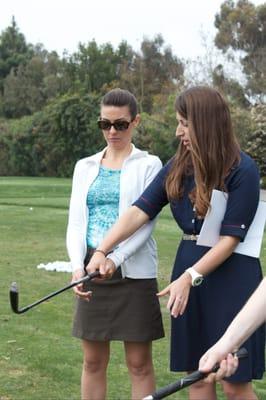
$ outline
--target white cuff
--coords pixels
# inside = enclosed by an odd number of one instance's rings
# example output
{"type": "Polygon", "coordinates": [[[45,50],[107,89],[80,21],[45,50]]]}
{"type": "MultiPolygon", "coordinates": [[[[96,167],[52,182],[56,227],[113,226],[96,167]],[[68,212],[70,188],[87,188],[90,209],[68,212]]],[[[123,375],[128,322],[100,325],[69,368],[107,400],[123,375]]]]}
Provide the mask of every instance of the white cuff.
{"type": "Polygon", "coordinates": [[[119,251],[115,251],[113,252],[109,254],[108,254],[106,258],[111,259],[115,265],[117,269],[123,262],[124,262],[125,258],[123,254],[122,255],[119,251]]]}
{"type": "Polygon", "coordinates": [[[72,263],[71,265],[72,269],[72,273],[77,272],[75,271],[80,271],[84,272],[84,265],[81,266],[79,263],[79,265],[77,264],[73,265],[72,263]]]}

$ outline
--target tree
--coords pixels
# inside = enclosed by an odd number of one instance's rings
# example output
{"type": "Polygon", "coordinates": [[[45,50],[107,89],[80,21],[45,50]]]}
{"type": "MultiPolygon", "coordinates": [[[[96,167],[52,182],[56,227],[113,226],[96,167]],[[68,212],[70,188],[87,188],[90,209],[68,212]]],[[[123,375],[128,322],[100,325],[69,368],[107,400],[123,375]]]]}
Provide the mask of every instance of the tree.
{"type": "Polygon", "coordinates": [[[31,175],[34,168],[32,161],[32,151],[33,137],[27,133],[32,125],[32,116],[28,116],[18,119],[20,120],[1,120],[0,123],[0,173],[2,176],[15,175],[31,175]]]}
{"type": "Polygon", "coordinates": [[[177,57],[172,54],[172,49],[168,46],[164,46],[164,40],[161,35],[157,35],[151,40],[144,38],[141,47],[141,54],[138,61],[139,67],[138,73],[142,80],[140,88],[141,88],[140,98],[142,102],[143,111],[152,112],[152,107],[155,95],[166,93],[167,98],[177,85],[183,82],[183,76],[184,68],[182,62],[177,57]]]}
{"type": "Polygon", "coordinates": [[[108,86],[111,82],[119,80],[119,75],[122,61],[129,53],[126,42],[122,42],[117,51],[113,47],[109,42],[99,46],[94,39],[86,45],[80,43],[77,52],[70,56],[68,60],[69,65],[66,70],[72,77],[74,84],[73,91],[82,90],[84,93],[101,92],[103,87],[108,86]]]}
{"type": "Polygon", "coordinates": [[[155,112],[151,115],[147,113],[141,113],[141,122],[136,131],[134,138],[134,143],[139,147],[159,156],[163,163],[167,162],[175,153],[178,145],[178,142],[175,134],[176,128],[176,117],[174,109],[175,94],[171,94],[167,99],[164,105],[159,108],[155,105],[157,112],[155,112]]]}
{"type": "Polygon", "coordinates": [[[215,45],[225,53],[230,49],[240,52],[240,60],[247,78],[247,88],[251,96],[257,96],[260,101],[265,97],[266,87],[266,3],[258,6],[257,7],[247,0],[239,0],[236,4],[231,0],[227,0],[221,6],[220,13],[215,16],[215,26],[218,30],[215,40],[215,45]]]}
{"type": "Polygon", "coordinates": [[[6,116],[10,118],[19,117],[32,114],[43,107],[45,103],[45,97],[42,89],[43,73],[44,75],[43,65],[40,59],[34,56],[26,65],[21,64],[16,71],[13,68],[10,73],[6,78],[4,82],[4,87],[3,104],[5,117],[6,116]]]}
{"type": "Polygon", "coordinates": [[[243,87],[237,80],[226,77],[223,66],[220,64],[215,67],[215,68],[212,74],[213,85],[219,89],[224,95],[226,95],[231,104],[235,104],[241,107],[246,108],[250,106],[250,102],[248,100],[245,95],[245,91],[243,87]]]}
{"type": "Polygon", "coordinates": [[[98,151],[103,147],[104,143],[103,137],[97,126],[97,121],[99,110],[99,96],[93,95],[82,96],[78,94],[72,95],[65,95],[55,100],[40,113],[36,115],[33,125],[29,133],[34,139],[32,150],[33,165],[35,165],[35,174],[46,176],[71,176],[73,172],[73,168],[76,161],[81,158],[92,154],[98,151]]]}
{"type": "Polygon", "coordinates": [[[251,133],[248,141],[246,146],[246,150],[255,160],[259,164],[260,172],[262,177],[266,177],[266,104],[261,104],[252,108],[251,116],[253,120],[256,125],[256,129],[251,133]]]}
{"type": "Polygon", "coordinates": [[[151,113],[152,112],[156,97],[160,96],[164,98],[164,102],[167,102],[168,95],[176,90],[177,86],[181,84],[184,79],[183,75],[184,69],[183,64],[177,57],[173,55],[171,48],[169,46],[165,46],[163,37],[161,35],[157,35],[152,39],[144,38],[141,44],[141,51],[133,54],[130,60],[130,64],[124,68],[119,78],[122,86],[133,92],[136,96],[139,102],[141,112],[151,113]]]}
{"type": "Polygon", "coordinates": [[[20,64],[16,69],[12,69],[8,76],[4,79],[4,91],[2,100],[3,114],[9,118],[16,118],[26,115],[30,115],[39,110],[47,104],[48,100],[62,94],[68,88],[64,81],[63,70],[63,66],[56,52],[47,52],[40,43],[34,49],[34,56],[25,64],[20,64]]]}
{"type": "Polygon", "coordinates": [[[7,27],[7,29],[2,32],[0,36],[0,93],[3,93],[4,80],[6,76],[10,73],[12,69],[16,69],[19,65],[24,64],[32,57],[33,53],[31,45],[27,45],[24,35],[20,33],[18,28],[14,16],[12,19],[11,26],[7,27]]]}

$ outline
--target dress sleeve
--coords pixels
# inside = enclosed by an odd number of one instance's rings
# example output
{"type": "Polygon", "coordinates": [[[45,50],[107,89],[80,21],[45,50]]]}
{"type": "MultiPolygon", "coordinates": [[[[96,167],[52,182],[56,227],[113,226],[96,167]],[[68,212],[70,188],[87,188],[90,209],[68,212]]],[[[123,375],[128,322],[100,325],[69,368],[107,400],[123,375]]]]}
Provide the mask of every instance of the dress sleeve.
{"type": "Polygon", "coordinates": [[[221,226],[220,235],[224,235],[235,236],[239,238],[242,243],[252,222],[256,212],[259,200],[259,173],[255,162],[249,158],[245,165],[236,168],[236,171],[233,171],[232,176],[227,186],[228,188],[228,198],[226,211],[221,226]]]}
{"type": "Polygon", "coordinates": [[[168,162],[159,172],[153,180],[145,190],[139,198],[139,199],[134,202],[133,205],[141,209],[148,215],[151,220],[155,218],[156,216],[168,202],[167,194],[165,188],[165,180],[170,167],[168,162]]]}

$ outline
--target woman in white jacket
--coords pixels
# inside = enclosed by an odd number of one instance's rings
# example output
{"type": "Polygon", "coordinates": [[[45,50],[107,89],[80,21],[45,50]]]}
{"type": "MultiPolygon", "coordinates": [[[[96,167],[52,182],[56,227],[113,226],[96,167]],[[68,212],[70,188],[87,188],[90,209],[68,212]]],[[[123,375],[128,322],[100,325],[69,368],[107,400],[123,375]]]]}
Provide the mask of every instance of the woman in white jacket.
{"type": "MultiPolygon", "coordinates": [[[[132,385],[132,399],[141,398],[154,390],[155,386],[152,359],[152,341],[164,336],[159,303],[157,297],[157,256],[156,245],[151,235],[155,222],[150,221],[134,234],[133,240],[123,242],[108,256],[117,267],[116,272],[110,280],[106,281],[97,280],[74,288],[77,298],[77,306],[73,326],[73,335],[82,339],[84,358],[81,385],[81,399],[106,399],[106,372],[108,364],[111,339],[124,341],[126,361],[132,385]],[[87,297],[92,297],[88,303],[87,297]]],[[[74,171],[67,232],[67,247],[73,270],[72,280],[76,280],[84,276],[84,268],[88,263],[90,258],[108,230],[118,218],[139,196],[161,168],[161,162],[158,157],[149,154],[134,147],[132,140],[133,131],[140,121],[135,97],[128,91],[114,88],[103,97],[98,124],[103,133],[107,146],[102,152],[78,161],[74,171]]]]}

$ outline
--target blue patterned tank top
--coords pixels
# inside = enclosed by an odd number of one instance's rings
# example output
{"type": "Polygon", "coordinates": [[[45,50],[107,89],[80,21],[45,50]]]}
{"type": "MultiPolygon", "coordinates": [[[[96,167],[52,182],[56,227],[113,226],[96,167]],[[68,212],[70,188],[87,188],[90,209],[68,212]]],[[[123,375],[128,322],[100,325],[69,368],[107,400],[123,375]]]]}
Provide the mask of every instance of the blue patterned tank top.
{"type": "Polygon", "coordinates": [[[87,228],[87,245],[95,249],[102,240],[106,233],[118,218],[119,212],[120,184],[120,176],[121,170],[114,170],[101,166],[97,177],[89,189],[87,197],[87,204],[89,216],[89,220],[87,228]]]}

